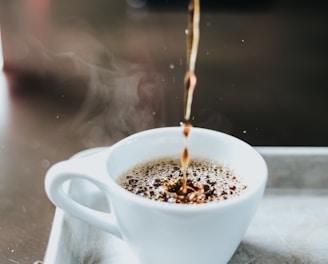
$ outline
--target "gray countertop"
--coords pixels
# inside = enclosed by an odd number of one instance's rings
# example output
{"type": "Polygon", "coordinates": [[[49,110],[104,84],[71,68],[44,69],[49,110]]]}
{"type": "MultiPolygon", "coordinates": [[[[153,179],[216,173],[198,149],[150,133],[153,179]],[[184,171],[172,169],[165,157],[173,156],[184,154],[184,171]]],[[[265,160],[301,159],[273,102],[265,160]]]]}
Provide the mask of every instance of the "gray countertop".
{"type": "Polygon", "coordinates": [[[237,251],[230,262],[231,264],[248,263],[259,263],[263,264],[276,263],[328,263],[328,212],[327,208],[328,202],[328,193],[327,189],[319,191],[307,190],[302,191],[289,189],[283,190],[268,190],[253,221],[237,251]]]}

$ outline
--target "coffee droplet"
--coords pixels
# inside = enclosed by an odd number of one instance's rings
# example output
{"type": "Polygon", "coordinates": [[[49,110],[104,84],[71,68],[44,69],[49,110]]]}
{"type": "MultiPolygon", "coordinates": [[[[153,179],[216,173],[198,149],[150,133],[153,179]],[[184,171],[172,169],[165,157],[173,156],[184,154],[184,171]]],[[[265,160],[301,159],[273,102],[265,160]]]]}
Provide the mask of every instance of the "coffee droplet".
{"type": "Polygon", "coordinates": [[[182,128],[183,126],[183,133],[185,137],[188,137],[190,133],[191,127],[192,129],[192,124],[189,122],[184,122],[182,123],[181,124],[182,128]]]}

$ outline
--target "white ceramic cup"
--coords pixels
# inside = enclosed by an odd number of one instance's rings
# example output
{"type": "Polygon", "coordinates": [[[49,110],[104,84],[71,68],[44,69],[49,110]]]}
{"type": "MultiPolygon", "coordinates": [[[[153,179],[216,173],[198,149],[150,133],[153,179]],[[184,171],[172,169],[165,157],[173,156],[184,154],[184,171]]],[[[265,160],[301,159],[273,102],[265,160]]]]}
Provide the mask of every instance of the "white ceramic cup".
{"type": "Polygon", "coordinates": [[[199,204],[172,204],[156,201],[141,197],[126,190],[117,184],[115,180],[124,172],[140,162],[165,156],[179,157],[185,145],[185,140],[182,127],[167,127],[144,131],[128,137],[99,153],[84,158],[67,160],[59,163],[50,168],[45,178],[45,189],[51,201],[60,208],[83,221],[98,227],[123,239],[136,254],[141,264],[180,264],[184,263],[193,264],[205,263],[212,264],[227,263],[237,248],[253,217],[263,195],[267,177],[267,168],[263,159],[256,150],[246,143],[229,135],[215,131],[193,127],[188,140],[188,146],[191,157],[210,159],[229,166],[235,173],[240,180],[248,186],[245,192],[238,196],[222,201],[199,204]],[[86,179],[95,184],[106,195],[111,209],[110,213],[99,212],[86,207],[72,200],[63,190],[63,184],[68,180],[77,178],[86,179]]]}

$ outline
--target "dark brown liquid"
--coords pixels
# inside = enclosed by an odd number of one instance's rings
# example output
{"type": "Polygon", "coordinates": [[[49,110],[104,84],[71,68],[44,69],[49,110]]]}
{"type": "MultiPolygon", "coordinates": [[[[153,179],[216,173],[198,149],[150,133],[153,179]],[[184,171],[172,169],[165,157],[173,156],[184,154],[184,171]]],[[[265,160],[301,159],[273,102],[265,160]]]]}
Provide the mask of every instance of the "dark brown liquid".
{"type": "Polygon", "coordinates": [[[236,177],[231,169],[215,162],[203,159],[194,159],[190,160],[187,172],[188,178],[186,192],[182,194],[181,190],[183,185],[182,178],[183,170],[179,164],[179,158],[169,158],[156,159],[138,164],[133,168],[127,171],[120,176],[117,181],[123,188],[137,195],[154,200],[172,203],[197,204],[228,199],[240,195],[246,188],[236,177]]]}

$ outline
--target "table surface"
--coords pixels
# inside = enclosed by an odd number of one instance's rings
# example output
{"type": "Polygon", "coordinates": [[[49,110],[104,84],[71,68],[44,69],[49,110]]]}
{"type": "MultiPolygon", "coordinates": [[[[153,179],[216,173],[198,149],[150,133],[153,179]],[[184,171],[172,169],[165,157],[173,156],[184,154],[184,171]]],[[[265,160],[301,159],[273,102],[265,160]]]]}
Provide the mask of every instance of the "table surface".
{"type": "MultiPolygon", "coordinates": [[[[266,192],[254,217],[245,235],[229,263],[234,264],[248,263],[259,264],[269,264],[274,263],[285,264],[292,263],[325,264],[328,259],[328,246],[325,242],[328,236],[328,210],[322,210],[328,202],[328,193],[326,189],[308,190],[277,188],[269,188],[266,192]]],[[[129,250],[128,245],[120,239],[95,227],[89,225],[57,209],[48,246],[44,264],[68,263],[72,264],[97,262],[98,263],[123,264],[127,263],[131,264],[139,263],[129,250]]],[[[75,181],[70,185],[70,194],[74,200],[103,212],[108,212],[108,204],[104,195],[87,182],[75,181]],[[88,193],[93,195],[82,195],[88,193]]],[[[281,170],[281,166],[276,168],[273,162],[269,164],[271,172],[281,170]]],[[[295,156],[287,154],[289,158],[296,162],[295,156]]],[[[300,181],[303,177],[299,175],[292,175],[300,181]]],[[[279,157],[270,156],[272,161],[279,157]]],[[[287,155],[280,149],[280,155],[287,155]]],[[[324,157],[327,161],[327,151],[324,157]]],[[[297,171],[288,170],[292,173],[297,171]]],[[[314,176],[320,178],[319,174],[314,176]]]]}
{"type": "MultiPolygon", "coordinates": [[[[126,4],[139,1],[75,1],[2,1],[0,5],[0,21],[5,69],[0,76],[0,263],[32,263],[44,257],[55,209],[46,196],[44,190],[44,175],[51,165],[87,148],[110,145],[123,137],[140,130],[167,125],[178,125],[182,118],[185,43],[184,34],[186,15],[182,6],[163,6],[149,0],[149,8],[135,8],[126,4]]],[[[199,78],[193,108],[193,124],[227,132],[241,138],[254,145],[297,145],[326,146],[328,127],[323,114],[327,109],[326,99],[327,87],[327,43],[328,39],[326,5],[315,3],[311,4],[287,5],[279,9],[273,0],[259,6],[254,1],[249,1],[250,8],[241,5],[233,6],[207,5],[202,15],[201,42],[197,67],[199,78]]]]}

